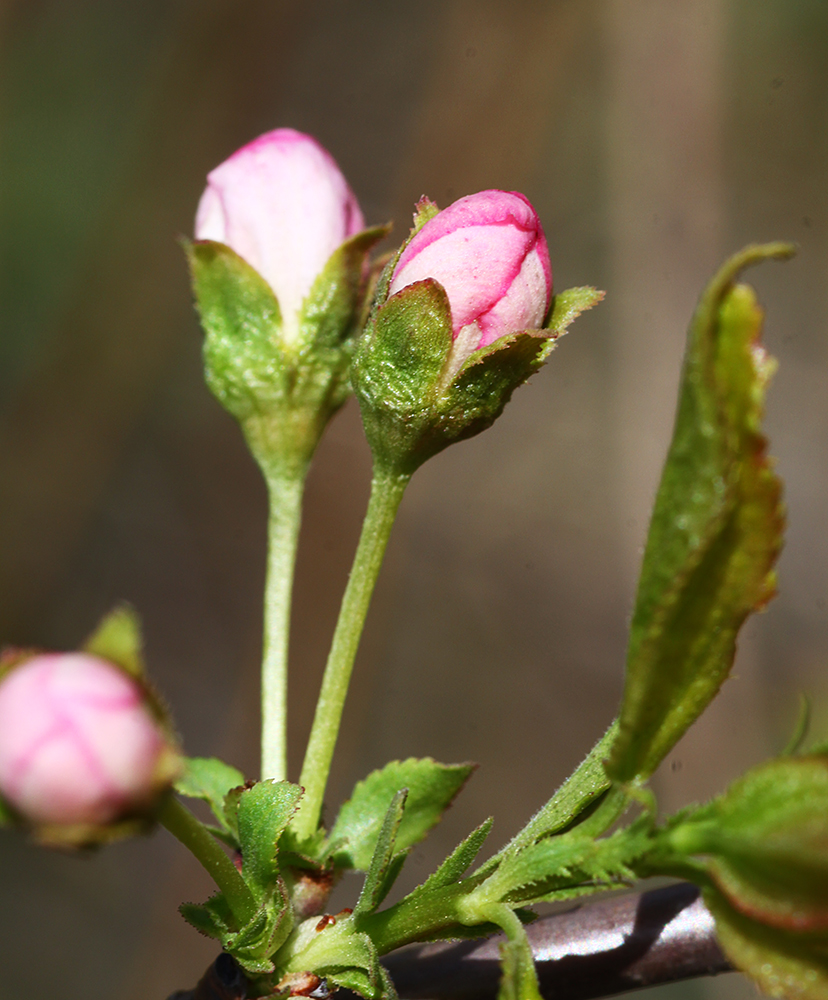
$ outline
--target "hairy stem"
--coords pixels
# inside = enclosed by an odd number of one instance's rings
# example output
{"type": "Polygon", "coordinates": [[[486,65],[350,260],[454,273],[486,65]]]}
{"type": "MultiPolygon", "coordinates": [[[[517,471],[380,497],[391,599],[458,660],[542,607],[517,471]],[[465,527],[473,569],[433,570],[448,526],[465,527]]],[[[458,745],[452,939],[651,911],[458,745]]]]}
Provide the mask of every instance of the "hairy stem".
{"type": "Polygon", "coordinates": [[[294,829],[300,840],[312,836],[318,827],[322,804],[354,661],[371,598],[397,511],[409,479],[408,475],[394,474],[375,467],[370,498],[357,551],[344,595],[327,663],[300,779],[306,793],[294,822],[294,829]]]}
{"type": "Polygon", "coordinates": [[[210,833],[180,801],[170,794],[166,799],[159,814],[159,820],[197,859],[214,880],[240,924],[246,923],[252,916],[255,910],[255,902],[251,893],[232,861],[210,833]]]}
{"type": "Polygon", "coordinates": [[[261,685],[262,693],[261,778],[287,779],[287,702],[289,638],[292,589],[301,516],[301,508],[306,469],[266,474],[269,495],[268,558],[264,610],[264,635],[261,685]]]}

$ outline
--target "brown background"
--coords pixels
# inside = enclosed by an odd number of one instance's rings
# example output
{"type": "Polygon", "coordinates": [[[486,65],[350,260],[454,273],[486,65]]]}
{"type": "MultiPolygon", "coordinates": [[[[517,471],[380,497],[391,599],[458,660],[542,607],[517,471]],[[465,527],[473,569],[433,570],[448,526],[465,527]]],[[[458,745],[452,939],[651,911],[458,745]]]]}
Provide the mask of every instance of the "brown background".
{"type": "MultiPolygon", "coordinates": [[[[607,303],[584,319],[491,431],[438,457],[417,473],[401,511],[363,643],[329,795],[336,805],[359,777],[388,759],[413,754],[480,761],[481,769],[440,829],[409,861],[409,885],[490,812],[497,816],[493,844],[512,834],[574,765],[612,717],[621,691],[625,633],[651,499],[669,434],[685,326],[698,291],[724,254],[751,240],[794,238],[802,252],[791,265],[767,265],[752,275],[768,310],[767,342],[782,364],[770,396],[768,426],[786,485],[790,527],[778,601],[746,630],[734,681],[665,765],[657,783],[665,810],[708,794],[785,743],[801,689],[813,694],[818,728],[828,732],[828,347],[826,340],[828,237],[828,7],[823,0],[383,0],[142,0],[4,0],[0,22],[0,640],[72,648],[117,599],[129,598],[144,616],[151,671],[170,700],[190,753],[222,755],[254,775],[257,755],[257,678],[265,512],[263,487],[235,426],[202,387],[199,342],[178,235],[188,232],[207,170],[265,129],[287,124],[314,134],[337,156],[372,224],[392,218],[404,233],[413,202],[425,191],[441,204],[485,186],[525,191],[547,228],[557,289],[589,282],[608,289],[607,303]]],[[[43,853],[10,834],[0,836],[0,998],[158,1000],[195,979],[215,950],[177,917],[176,904],[208,894],[207,877],[164,832],[81,860],[43,853]]],[[[369,459],[353,404],[331,425],[310,477],[295,600],[291,700],[291,767],[298,770],[318,682],[367,493],[369,459]]],[[[750,987],[730,978],[677,988],[685,997],[750,995],[750,987]]]]}

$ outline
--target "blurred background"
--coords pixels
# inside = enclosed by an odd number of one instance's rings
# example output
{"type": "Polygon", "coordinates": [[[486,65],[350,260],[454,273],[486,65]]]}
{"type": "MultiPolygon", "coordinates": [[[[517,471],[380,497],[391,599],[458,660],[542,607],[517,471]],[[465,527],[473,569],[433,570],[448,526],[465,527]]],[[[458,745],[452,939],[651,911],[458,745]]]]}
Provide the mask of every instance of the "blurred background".
{"type": "MultiPolygon", "coordinates": [[[[200,338],[178,236],[188,234],[207,171],[265,129],[286,125],[314,134],[337,158],[372,224],[394,219],[398,238],[407,231],[413,202],[425,192],[441,204],[487,186],[521,190],[535,203],[547,230],[557,289],[590,282],[608,290],[607,302],[583,318],[490,432],[441,454],[418,472],[404,501],[362,645],[328,798],[333,810],[358,779],[387,760],[414,754],[480,762],[480,770],[431,839],[410,859],[404,885],[422,877],[486,814],[496,815],[492,847],[512,834],[576,764],[613,717],[621,693],[626,629],[651,502],[671,428],[684,334],[699,289],[724,256],[749,240],[794,239],[802,247],[796,261],[750,272],[767,310],[767,344],[782,363],[770,394],[767,426],[786,490],[790,524],[778,599],[745,629],[734,675],[710,711],[665,763],[656,781],[664,810],[715,793],[745,768],[782,748],[793,725],[800,690],[813,695],[817,731],[828,733],[828,5],[821,0],[349,0],[2,0],[0,27],[0,640],[74,648],[115,601],[128,598],[143,615],[152,674],[170,701],[189,753],[222,756],[254,776],[257,768],[260,614],[265,532],[265,490],[235,425],[204,388],[199,367],[200,338]]],[[[9,833],[0,836],[0,998],[158,1000],[194,982],[216,951],[177,916],[178,902],[206,898],[210,884],[196,864],[164,831],[81,860],[37,850],[9,833]]],[[[291,693],[291,767],[296,776],[340,596],[366,503],[370,464],[355,405],[349,403],[327,432],[309,479],[295,600],[291,693]]],[[[673,998],[748,997],[753,988],[732,976],[672,988],[673,998]]],[[[345,906],[358,883],[345,883],[336,898],[345,906]]]]}

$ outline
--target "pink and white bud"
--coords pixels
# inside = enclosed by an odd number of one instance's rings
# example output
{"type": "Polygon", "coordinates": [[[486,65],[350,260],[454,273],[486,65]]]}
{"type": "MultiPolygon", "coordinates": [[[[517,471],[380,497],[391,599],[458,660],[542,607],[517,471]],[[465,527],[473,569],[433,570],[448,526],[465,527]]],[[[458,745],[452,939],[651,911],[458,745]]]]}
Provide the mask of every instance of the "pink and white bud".
{"type": "Polygon", "coordinates": [[[95,825],[108,823],[149,806],[159,790],[158,777],[170,745],[146,705],[139,685],[119,668],[98,657],[84,653],[39,654],[10,671],[0,682],[0,791],[6,800],[32,824],[95,825]]]}
{"type": "Polygon", "coordinates": [[[465,354],[490,344],[507,334],[541,327],[548,311],[552,292],[552,277],[547,243],[537,214],[525,196],[516,192],[488,190],[459,199],[428,221],[405,248],[395,268],[389,288],[391,296],[412,283],[431,278],[439,282],[446,291],[451,309],[453,338],[462,343],[465,354]]]}
{"type": "Polygon", "coordinates": [[[365,228],[359,204],[331,155],[311,137],[290,129],[278,129],[265,134],[241,148],[208,175],[208,183],[198,206],[195,227],[196,239],[217,241],[229,246],[266,279],[278,299],[282,316],[284,341],[294,343],[299,329],[298,319],[303,301],[331,255],[343,242],[365,228]]]}

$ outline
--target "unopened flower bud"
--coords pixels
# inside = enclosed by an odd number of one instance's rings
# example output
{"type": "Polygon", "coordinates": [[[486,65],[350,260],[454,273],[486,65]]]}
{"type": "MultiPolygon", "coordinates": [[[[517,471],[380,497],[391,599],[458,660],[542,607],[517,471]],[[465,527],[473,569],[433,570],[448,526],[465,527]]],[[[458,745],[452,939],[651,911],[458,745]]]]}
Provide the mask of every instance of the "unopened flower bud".
{"type": "Polygon", "coordinates": [[[356,199],[331,155],[311,137],[285,127],[266,133],[238,150],[208,175],[208,183],[197,208],[195,238],[225,243],[261,274],[275,293],[281,309],[284,339],[290,343],[298,337],[300,309],[315,280],[334,251],[350,237],[364,229],[364,219],[356,199]]]}
{"type": "Polygon", "coordinates": [[[550,304],[552,280],[548,248],[539,217],[526,197],[516,192],[487,190],[460,199],[428,221],[407,244],[395,266],[389,288],[390,296],[419,280],[434,279],[441,284],[447,295],[451,312],[453,338],[464,342],[467,353],[490,344],[504,335],[542,327],[550,304]]]}
{"type": "Polygon", "coordinates": [[[120,668],[102,658],[85,653],[39,654],[12,668],[0,681],[0,794],[32,826],[98,827],[147,812],[173,777],[175,755],[167,735],[149,707],[139,683],[120,668]]]}
{"type": "Polygon", "coordinates": [[[376,306],[355,354],[350,376],[376,463],[397,475],[408,476],[424,461],[453,442],[480,433],[500,415],[512,392],[542,365],[559,337],[578,314],[601,300],[603,294],[591,288],[573,289],[556,298],[553,309],[551,269],[546,241],[537,213],[523,194],[490,190],[459,199],[441,213],[425,198],[418,205],[413,233],[379,282],[376,306]]]}
{"type": "Polygon", "coordinates": [[[248,443],[267,476],[302,476],[326,423],[349,395],[348,369],[370,284],[369,252],[389,227],[365,229],[358,202],[332,157],[313,138],[290,129],[276,129],[247,144],[211,172],[197,211],[194,242],[186,245],[198,309],[206,335],[204,354],[207,383],[220,402],[242,423],[248,443]]]}

